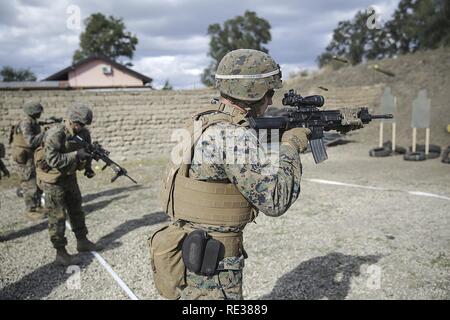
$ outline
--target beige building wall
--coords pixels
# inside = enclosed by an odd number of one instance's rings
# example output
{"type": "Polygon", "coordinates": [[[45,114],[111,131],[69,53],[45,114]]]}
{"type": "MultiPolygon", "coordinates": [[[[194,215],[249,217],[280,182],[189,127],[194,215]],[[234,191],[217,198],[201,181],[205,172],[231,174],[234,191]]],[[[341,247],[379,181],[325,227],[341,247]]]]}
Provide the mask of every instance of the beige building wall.
{"type": "Polygon", "coordinates": [[[72,87],[106,87],[129,86],[143,86],[143,81],[123,71],[118,69],[104,61],[100,60],[96,60],[90,61],[69,72],[68,76],[69,80],[69,85],[72,87]],[[106,74],[102,71],[105,66],[112,68],[112,74],[106,74]]]}
{"type": "Polygon", "coordinates": [[[91,106],[94,114],[93,122],[90,127],[93,140],[101,143],[105,149],[111,151],[111,158],[119,161],[135,159],[147,159],[151,157],[168,157],[172,148],[177,142],[171,139],[173,131],[183,127],[184,122],[193,114],[211,105],[210,102],[213,97],[218,97],[218,93],[213,90],[179,90],[168,91],[143,89],[131,91],[113,90],[105,92],[90,90],[41,90],[19,91],[0,91],[0,142],[4,143],[7,153],[5,161],[8,166],[14,166],[11,160],[11,149],[7,142],[10,129],[23,115],[22,105],[29,100],[40,101],[44,108],[42,120],[51,116],[64,117],[66,108],[76,102],[84,103],[91,106]]]}
{"type": "MultiPolygon", "coordinates": [[[[94,141],[99,141],[107,150],[111,151],[111,158],[117,160],[148,159],[152,157],[168,157],[173,147],[178,142],[171,139],[175,129],[181,129],[186,121],[195,113],[211,106],[211,99],[219,96],[218,92],[212,89],[190,90],[140,90],[126,91],[117,89],[108,91],[92,90],[41,90],[19,91],[0,91],[0,142],[4,142],[7,149],[6,161],[9,166],[11,149],[7,144],[7,139],[11,125],[15,124],[23,115],[22,107],[24,103],[30,100],[36,100],[41,102],[44,108],[43,119],[53,116],[61,117],[65,115],[66,107],[77,101],[91,106],[94,114],[94,120],[90,127],[94,141]]],[[[327,107],[332,108],[347,105],[357,105],[376,106],[383,91],[383,86],[374,86],[365,88],[357,87],[340,88],[331,92],[339,92],[339,95],[328,95],[327,107]]],[[[378,125],[374,124],[363,130],[368,131],[373,130],[374,141],[376,141],[378,125]]],[[[276,101],[280,100],[282,92],[279,92],[276,101]]]]}

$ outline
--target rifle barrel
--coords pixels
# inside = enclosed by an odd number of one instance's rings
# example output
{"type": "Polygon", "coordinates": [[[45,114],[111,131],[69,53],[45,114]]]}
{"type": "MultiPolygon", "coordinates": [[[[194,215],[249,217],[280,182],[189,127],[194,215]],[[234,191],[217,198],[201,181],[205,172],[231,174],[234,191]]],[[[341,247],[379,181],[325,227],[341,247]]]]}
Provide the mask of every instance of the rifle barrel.
{"type": "Polygon", "coordinates": [[[371,115],[371,118],[374,119],[392,119],[393,117],[393,115],[391,114],[385,114],[381,115],[371,115]]]}
{"type": "Polygon", "coordinates": [[[124,175],[130,179],[130,180],[136,184],[137,184],[137,181],[136,181],[127,174],[124,175]]]}

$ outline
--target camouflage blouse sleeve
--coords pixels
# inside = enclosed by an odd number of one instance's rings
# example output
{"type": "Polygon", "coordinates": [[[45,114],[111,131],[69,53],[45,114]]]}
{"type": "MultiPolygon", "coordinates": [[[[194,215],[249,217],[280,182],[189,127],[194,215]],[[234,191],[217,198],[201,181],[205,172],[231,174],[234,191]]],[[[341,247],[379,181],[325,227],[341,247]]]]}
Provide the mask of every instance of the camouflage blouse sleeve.
{"type": "Polygon", "coordinates": [[[45,138],[44,145],[45,159],[48,165],[53,168],[62,169],[72,165],[77,161],[76,156],[76,152],[64,153],[60,152],[64,149],[65,137],[63,131],[56,127],[47,131],[45,138]]]}
{"type": "Polygon", "coordinates": [[[37,135],[33,129],[33,124],[29,121],[21,121],[20,124],[20,129],[25,140],[30,149],[35,149],[41,144],[43,137],[44,133],[38,133],[37,135]]]}
{"type": "MultiPolygon", "coordinates": [[[[282,144],[277,152],[267,153],[259,143],[257,138],[251,130],[227,124],[225,130],[222,125],[216,126],[217,132],[210,138],[206,135],[202,143],[204,147],[216,155],[219,154],[227,177],[239,190],[245,198],[261,211],[269,216],[279,216],[286,212],[299,196],[300,190],[301,168],[300,156],[291,146],[282,144]],[[223,143],[218,143],[217,135],[221,136],[223,143]]],[[[207,158],[214,158],[208,150],[203,150],[203,156],[207,158]]],[[[215,126],[211,126],[206,132],[215,126]]]]}

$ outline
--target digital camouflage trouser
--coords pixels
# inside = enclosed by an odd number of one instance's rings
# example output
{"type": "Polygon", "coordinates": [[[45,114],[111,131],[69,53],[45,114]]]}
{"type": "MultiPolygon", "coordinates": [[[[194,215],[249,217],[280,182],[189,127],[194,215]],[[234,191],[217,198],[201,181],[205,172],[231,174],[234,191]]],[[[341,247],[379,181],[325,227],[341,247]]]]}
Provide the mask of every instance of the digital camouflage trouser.
{"type": "Polygon", "coordinates": [[[67,240],[65,236],[65,230],[66,214],[68,215],[71,227],[77,238],[78,239],[86,236],[88,232],[85,223],[85,215],[82,209],[82,198],[76,177],[76,173],[62,178],[56,184],[50,184],[42,182],[42,187],[45,194],[45,206],[49,209],[48,216],[48,226],[50,239],[56,249],[67,246],[67,240]]]}
{"type": "Polygon", "coordinates": [[[40,199],[40,193],[36,184],[36,175],[35,168],[33,163],[33,159],[29,159],[25,164],[18,164],[19,170],[20,179],[21,179],[20,185],[23,191],[23,196],[27,212],[28,211],[32,211],[36,209],[39,205],[40,199]]]}
{"type": "Polygon", "coordinates": [[[183,288],[180,300],[243,300],[242,291],[243,267],[244,257],[228,257],[219,262],[219,269],[225,269],[212,276],[205,276],[194,273],[186,269],[186,280],[187,286],[183,288]]]}

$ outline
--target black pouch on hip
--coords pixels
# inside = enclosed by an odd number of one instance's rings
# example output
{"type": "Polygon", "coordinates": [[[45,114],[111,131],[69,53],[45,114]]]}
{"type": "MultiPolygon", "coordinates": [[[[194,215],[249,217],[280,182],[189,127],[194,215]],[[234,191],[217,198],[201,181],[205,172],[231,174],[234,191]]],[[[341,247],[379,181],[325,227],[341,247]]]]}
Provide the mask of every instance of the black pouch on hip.
{"type": "Polygon", "coordinates": [[[182,255],[183,261],[187,269],[198,274],[201,270],[202,265],[207,239],[208,241],[208,236],[206,232],[201,230],[196,230],[188,234],[188,235],[183,242],[182,247],[182,255]]]}
{"type": "Polygon", "coordinates": [[[216,272],[219,260],[220,253],[223,252],[223,246],[221,242],[217,240],[211,238],[207,241],[206,245],[201,270],[201,274],[209,276],[214,275],[216,272]]]}
{"type": "Polygon", "coordinates": [[[224,250],[221,242],[211,238],[205,231],[199,230],[195,230],[188,235],[183,242],[182,249],[182,255],[183,261],[187,269],[195,273],[203,275],[210,276],[216,273],[217,268],[220,257],[224,250]]]}

